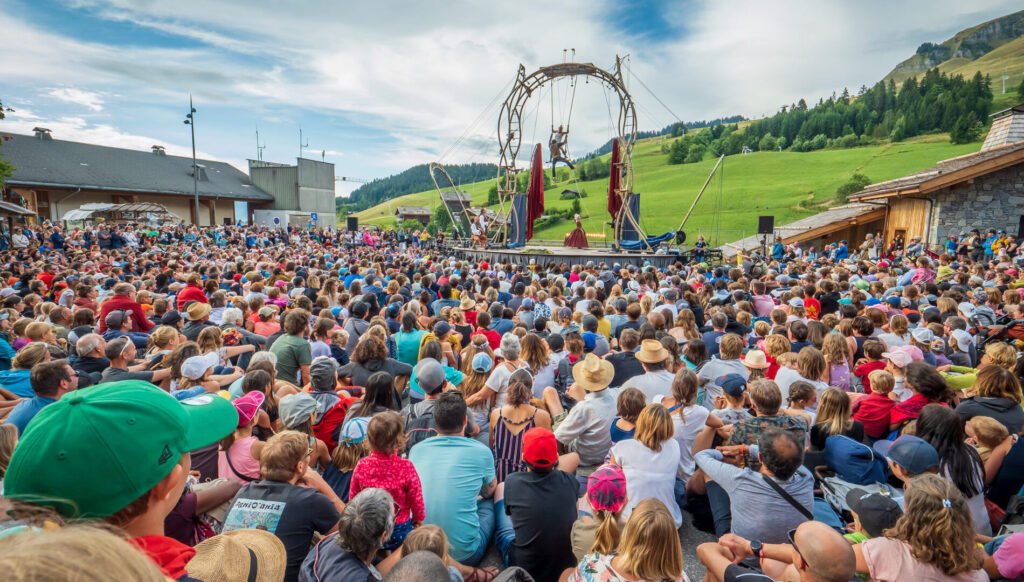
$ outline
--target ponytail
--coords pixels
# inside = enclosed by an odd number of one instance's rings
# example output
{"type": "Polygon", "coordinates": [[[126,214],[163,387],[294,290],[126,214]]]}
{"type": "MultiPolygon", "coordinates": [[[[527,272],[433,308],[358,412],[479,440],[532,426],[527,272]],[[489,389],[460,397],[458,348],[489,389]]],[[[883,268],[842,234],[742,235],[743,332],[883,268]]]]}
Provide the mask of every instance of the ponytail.
{"type": "Polygon", "coordinates": [[[594,543],[590,549],[590,553],[608,554],[612,553],[617,549],[620,537],[620,533],[617,514],[612,513],[606,510],[601,510],[596,512],[595,517],[600,523],[596,532],[594,543]]]}

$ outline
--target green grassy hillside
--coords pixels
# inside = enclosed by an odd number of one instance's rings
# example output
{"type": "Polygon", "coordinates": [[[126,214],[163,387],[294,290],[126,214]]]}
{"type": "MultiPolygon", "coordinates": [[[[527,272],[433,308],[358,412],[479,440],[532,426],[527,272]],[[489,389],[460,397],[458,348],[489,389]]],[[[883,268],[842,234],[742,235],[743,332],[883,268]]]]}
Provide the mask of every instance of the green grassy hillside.
{"type": "MultiPolygon", "coordinates": [[[[916,172],[942,160],[976,151],[981,144],[951,145],[947,135],[932,135],[894,144],[803,153],[789,152],[764,152],[726,157],[720,173],[708,188],[685,228],[691,238],[702,233],[713,243],[729,242],[755,233],[758,215],[774,215],[778,224],[786,224],[836,202],[835,190],[855,173],[862,173],[877,182],[916,172]]],[[[661,153],[661,146],[671,139],[662,137],[639,141],[634,151],[635,190],[641,194],[641,224],[649,234],[656,234],[677,228],[715,162],[710,158],[695,164],[667,165],[667,155],[661,153]]],[[[606,209],[607,179],[579,183],[567,182],[553,184],[546,192],[546,210],[569,208],[572,201],[557,199],[563,188],[584,189],[589,196],[581,200],[584,226],[588,233],[610,232],[604,225],[609,219],[606,209]]],[[[393,209],[403,205],[435,207],[438,203],[437,192],[429,191],[401,197],[356,214],[362,223],[390,226],[394,224],[393,209]]],[[[560,241],[573,227],[572,221],[563,221],[538,230],[534,239],[560,241]]],[[[485,202],[491,182],[481,182],[463,187],[472,195],[475,207],[485,202]]]]}

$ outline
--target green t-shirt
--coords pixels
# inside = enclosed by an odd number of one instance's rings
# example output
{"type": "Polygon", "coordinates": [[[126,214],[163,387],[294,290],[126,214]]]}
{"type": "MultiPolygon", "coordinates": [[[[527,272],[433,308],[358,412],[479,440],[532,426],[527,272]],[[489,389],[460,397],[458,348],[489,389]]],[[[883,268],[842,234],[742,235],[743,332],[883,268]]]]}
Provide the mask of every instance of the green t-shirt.
{"type": "Polygon", "coordinates": [[[301,386],[301,380],[299,373],[301,365],[311,365],[312,358],[310,344],[306,339],[291,335],[282,335],[271,345],[270,352],[277,356],[276,372],[279,379],[294,383],[301,386]]]}

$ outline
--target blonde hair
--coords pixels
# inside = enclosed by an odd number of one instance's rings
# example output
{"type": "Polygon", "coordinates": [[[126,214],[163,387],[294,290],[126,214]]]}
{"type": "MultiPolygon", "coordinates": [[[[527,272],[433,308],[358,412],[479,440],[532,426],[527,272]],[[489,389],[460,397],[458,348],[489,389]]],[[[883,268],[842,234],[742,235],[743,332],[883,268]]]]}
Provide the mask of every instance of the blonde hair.
{"type": "Polygon", "coordinates": [[[982,559],[977,555],[972,518],[963,495],[952,482],[938,475],[927,473],[913,478],[911,487],[906,488],[904,513],[894,527],[884,531],[885,538],[901,540],[909,546],[912,555],[920,562],[931,565],[942,571],[948,577],[953,577],[982,567],[982,559]]]}
{"type": "Polygon", "coordinates": [[[847,364],[849,357],[849,346],[845,337],[838,333],[827,333],[822,344],[822,353],[827,364],[834,365],[847,364]]]}
{"type": "Polygon", "coordinates": [[[359,460],[369,455],[370,453],[369,443],[364,439],[362,442],[348,446],[343,442],[339,442],[332,453],[331,460],[337,470],[344,473],[353,471],[359,460]]]}
{"type": "Polygon", "coordinates": [[[802,377],[810,381],[819,381],[825,372],[826,366],[826,362],[821,351],[808,345],[802,349],[797,357],[797,370],[802,377]]]}
{"type": "Polygon", "coordinates": [[[671,438],[674,433],[674,428],[670,414],[667,409],[659,404],[650,404],[644,408],[637,419],[634,439],[643,444],[654,452],[659,452],[663,442],[671,438]]]}
{"type": "Polygon", "coordinates": [[[1017,363],[1017,350],[1012,346],[1006,343],[997,342],[989,344],[985,349],[985,354],[989,359],[989,363],[993,364],[1008,370],[1013,371],[1017,363]]]}
{"type": "Polygon", "coordinates": [[[129,580],[143,582],[163,582],[167,579],[153,561],[113,530],[92,525],[80,524],[13,535],[0,542],[0,567],[6,582],[25,582],[43,580],[129,580]]]}
{"type": "Polygon", "coordinates": [[[847,393],[835,387],[830,387],[823,392],[818,400],[817,414],[815,424],[821,426],[828,435],[841,435],[851,428],[852,424],[850,399],[847,393]]]}
{"type": "Polygon", "coordinates": [[[1008,429],[1000,422],[993,418],[985,416],[976,416],[966,421],[966,426],[970,427],[974,433],[974,437],[978,444],[987,448],[993,449],[1002,443],[1009,435],[1008,429]]]}
{"type": "Polygon", "coordinates": [[[624,571],[638,578],[649,580],[677,580],[683,573],[683,555],[676,525],[672,515],[662,502],[651,497],[640,502],[633,510],[623,531],[618,553],[624,571]]]}
{"type": "Polygon", "coordinates": [[[37,342],[42,341],[43,337],[54,327],[51,324],[38,321],[34,321],[27,326],[25,330],[25,336],[33,342],[37,342]]]}
{"type": "Polygon", "coordinates": [[[778,359],[781,354],[790,353],[791,345],[788,339],[784,336],[777,334],[771,334],[766,337],[764,343],[765,351],[768,356],[778,359]]]}
{"type": "Polygon", "coordinates": [[[148,344],[151,349],[163,349],[177,339],[179,334],[178,330],[173,327],[165,325],[161,325],[153,330],[150,334],[148,344]]]}
{"type": "Polygon", "coordinates": [[[223,338],[221,330],[218,327],[210,326],[201,330],[197,337],[196,342],[199,347],[201,354],[216,352],[223,346],[223,338]]]}
{"type": "Polygon", "coordinates": [[[39,342],[34,342],[23,347],[18,351],[13,359],[11,364],[13,369],[23,369],[30,370],[36,365],[46,360],[50,353],[47,345],[39,342]]]}
{"type": "Polygon", "coordinates": [[[295,474],[297,464],[307,457],[309,449],[309,438],[306,434],[292,430],[286,430],[276,434],[267,441],[260,455],[260,468],[262,478],[275,481],[289,481],[295,474]]]}
{"type": "Polygon", "coordinates": [[[0,424],[0,479],[2,479],[5,475],[18,440],[18,430],[16,426],[8,423],[6,424],[0,424]]]}
{"type": "Polygon", "coordinates": [[[435,525],[429,524],[424,524],[414,529],[406,538],[401,549],[401,556],[404,557],[416,551],[424,551],[435,554],[442,559],[447,566],[449,562],[448,553],[448,539],[443,529],[435,525]]]}
{"type": "Polygon", "coordinates": [[[869,373],[868,378],[872,391],[881,394],[888,394],[895,388],[895,379],[892,373],[885,370],[876,370],[869,373]]]}

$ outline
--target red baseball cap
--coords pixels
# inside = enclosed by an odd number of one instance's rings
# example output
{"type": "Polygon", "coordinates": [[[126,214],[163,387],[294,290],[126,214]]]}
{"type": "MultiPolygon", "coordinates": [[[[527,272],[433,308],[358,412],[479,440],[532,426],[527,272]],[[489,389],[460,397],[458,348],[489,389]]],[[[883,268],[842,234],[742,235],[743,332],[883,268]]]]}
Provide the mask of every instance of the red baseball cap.
{"type": "Polygon", "coordinates": [[[554,467],[558,462],[557,442],[554,435],[550,430],[538,426],[527,431],[524,436],[523,447],[523,460],[530,465],[543,468],[554,467]]]}

